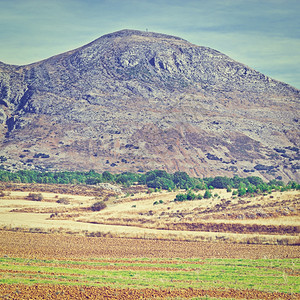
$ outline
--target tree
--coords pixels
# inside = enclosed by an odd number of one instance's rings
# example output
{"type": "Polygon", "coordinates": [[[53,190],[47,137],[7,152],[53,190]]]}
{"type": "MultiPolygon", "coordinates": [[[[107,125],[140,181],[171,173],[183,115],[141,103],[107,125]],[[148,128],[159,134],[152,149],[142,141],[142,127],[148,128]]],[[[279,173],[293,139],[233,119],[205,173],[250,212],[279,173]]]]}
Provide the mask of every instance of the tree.
{"type": "Polygon", "coordinates": [[[174,183],[177,187],[186,189],[190,188],[194,188],[195,184],[194,180],[185,172],[175,172],[173,175],[173,181],[174,183]]]}
{"type": "Polygon", "coordinates": [[[231,183],[230,178],[226,177],[216,176],[218,177],[215,177],[213,181],[209,182],[211,183],[209,184],[215,188],[224,189],[222,188],[227,188],[231,183]]]}
{"type": "Polygon", "coordinates": [[[256,187],[254,185],[250,184],[247,188],[246,192],[250,194],[252,194],[256,191],[256,187]]]}
{"type": "Polygon", "coordinates": [[[153,188],[164,189],[166,190],[171,189],[171,190],[175,188],[174,182],[167,178],[158,178],[160,177],[156,178],[152,181],[147,182],[147,186],[153,188]]]}
{"type": "Polygon", "coordinates": [[[238,189],[238,196],[242,196],[245,195],[247,191],[245,187],[244,186],[240,186],[238,189]]]}
{"type": "Polygon", "coordinates": [[[86,184],[91,185],[95,185],[102,182],[100,178],[96,178],[90,177],[91,178],[87,178],[85,182],[86,184]]]}
{"type": "Polygon", "coordinates": [[[104,171],[102,174],[102,176],[104,180],[104,181],[109,182],[113,182],[114,180],[114,175],[107,171],[104,171]]]}
{"type": "Polygon", "coordinates": [[[253,185],[258,186],[258,185],[263,183],[263,181],[260,177],[256,176],[251,176],[247,177],[247,179],[249,182],[250,183],[253,185]]]}

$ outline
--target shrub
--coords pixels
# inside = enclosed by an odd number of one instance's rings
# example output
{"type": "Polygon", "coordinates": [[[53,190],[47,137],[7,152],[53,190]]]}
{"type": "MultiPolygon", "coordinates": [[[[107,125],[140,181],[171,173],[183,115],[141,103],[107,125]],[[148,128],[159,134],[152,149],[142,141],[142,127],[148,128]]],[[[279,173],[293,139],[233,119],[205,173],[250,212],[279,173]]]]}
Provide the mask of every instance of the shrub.
{"type": "Polygon", "coordinates": [[[147,194],[150,194],[154,192],[155,191],[151,188],[149,188],[147,192],[147,194]]]}
{"type": "Polygon", "coordinates": [[[194,200],[196,197],[196,195],[189,190],[187,194],[187,200],[194,200]]]}
{"type": "Polygon", "coordinates": [[[60,198],[55,202],[62,204],[70,204],[70,200],[68,198],[64,197],[60,198]]]}
{"type": "Polygon", "coordinates": [[[240,187],[238,190],[238,196],[242,196],[246,194],[247,192],[246,188],[244,187],[240,187]]]}
{"type": "Polygon", "coordinates": [[[206,199],[208,199],[212,197],[212,195],[210,191],[208,190],[206,190],[203,197],[206,199]]]}
{"type": "Polygon", "coordinates": [[[43,199],[43,195],[40,193],[29,193],[28,196],[28,198],[34,201],[42,201],[43,199]]]}
{"type": "Polygon", "coordinates": [[[188,200],[187,199],[187,195],[185,194],[180,194],[182,193],[178,194],[177,194],[174,200],[175,202],[178,201],[180,202],[188,200]]]}
{"type": "Polygon", "coordinates": [[[91,206],[91,210],[95,211],[99,211],[104,209],[108,206],[102,201],[100,201],[95,203],[91,206]]]}

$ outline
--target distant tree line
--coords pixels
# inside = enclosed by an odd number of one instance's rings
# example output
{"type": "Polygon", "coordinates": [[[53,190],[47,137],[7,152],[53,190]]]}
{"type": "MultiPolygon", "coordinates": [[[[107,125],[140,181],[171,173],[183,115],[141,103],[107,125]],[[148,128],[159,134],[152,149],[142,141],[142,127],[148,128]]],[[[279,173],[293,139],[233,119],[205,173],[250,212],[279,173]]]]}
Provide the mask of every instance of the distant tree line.
{"type": "MultiPolygon", "coordinates": [[[[224,176],[211,177],[202,179],[191,177],[185,172],[177,172],[170,174],[163,170],[155,170],[144,173],[139,173],[125,172],[118,174],[113,174],[107,171],[102,173],[98,173],[93,170],[86,172],[81,172],[77,171],[71,172],[67,171],[59,172],[43,172],[32,170],[21,170],[14,172],[4,170],[0,170],[0,182],[28,183],[64,184],[80,184],[95,185],[99,183],[111,183],[120,184],[126,187],[136,184],[141,184],[145,185],[152,190],[172,190],[181,189],[198,191],[199,190],[204,190],[208,191],[215,188],[231,190],[236,189],[234,192],[241,196],[247,193],[268,192],[275,189],[280,190],[299,189],[300,185],[292,181],[286,184],[282,181],[276,180],[272,180],[268,182],[264,182],[260,177],[254,176],[250,176],[243,178],[236,176],[231,178],[224,176]]],[[[187,197],[194,197],[191,194],[187,197]]]]}

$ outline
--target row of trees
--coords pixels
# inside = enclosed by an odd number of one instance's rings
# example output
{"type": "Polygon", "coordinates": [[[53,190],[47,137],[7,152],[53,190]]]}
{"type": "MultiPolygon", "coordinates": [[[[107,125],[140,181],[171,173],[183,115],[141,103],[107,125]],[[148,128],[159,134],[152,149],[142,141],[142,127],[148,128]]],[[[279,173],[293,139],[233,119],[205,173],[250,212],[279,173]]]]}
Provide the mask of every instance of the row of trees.
{"type": "Polygon", "coordinates": [[[120,184],[126,186],[130,186],[135,183],[144,184],[151,188],[166,189],[166,190],[170,189],[181,188],[186,189],[198,187],[199,188],[203,188],[204,184],[202,180],[190,177],[186,172],[175,172],[174,174],[170,174],[162,170],[158,170],[150,171],[144,174],[128,172],[124,172],[120,174],[113,174],[107,171],[102,173],[98,173],[92,170],[88,172],[41,172],[33,170],[21,170],[16,172],[12,172],[4,170],[0,170],[0,181],[6,182],[25,183],[37,183],[70,184],[88,184],[93,185],[106,182],[120,184]]]}
{"type": "Polygon", "coordinates": [[[209,190],[215,188],[225,188],[229,190],[233,188],[238,190],[238,194],[242,195],[246,193],[265,192],[276,189],[282,190],[287,189],[299,189],[300,185],[295,182],[290,182],[286,185],[282,181],[274,180],[265,183],[261,178],[254,176],[243,178],[236,176],[231,178],[224,176],[220,176],[201,179],[190,177],[186,172],[177,172],[170,174],[163,170],[154,170],[143,174],[139,173],[125,172],[118,174],[113,174],[107,171],[102,173],[98,173],[92,170],[88,172],[41,172],[33,170],[20,170],[16,172],[12,172],[4,170],[0,170],[0,181],[6,182],[25,183],[39,183],[62,184],[86,184],[93,185],[106,182],[120,184],[124,186],[130,186],[136,183],[146,185],[152,189],[159,189],[172,190],[177,189],[196,190],[209,190]]]}

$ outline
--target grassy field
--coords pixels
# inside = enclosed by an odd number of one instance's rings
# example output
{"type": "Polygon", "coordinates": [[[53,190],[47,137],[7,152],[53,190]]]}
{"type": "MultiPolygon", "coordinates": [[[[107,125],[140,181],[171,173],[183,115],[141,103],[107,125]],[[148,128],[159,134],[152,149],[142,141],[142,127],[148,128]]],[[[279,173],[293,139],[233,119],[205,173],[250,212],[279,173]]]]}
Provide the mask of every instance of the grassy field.
{"type": "Polygon", "coordinates": [[[260,259],[256,260],[242,259],[150,259],[91,259],[79,261],[75,260],[45,260],[2,257],[0,261],[0,283],[13,284],[21,283],[28,284],[53,284],[87,286],[108,286],[116,288],[149,288],[164,289],[168,288],[181,289],[186,287],[207,289],[222,288],[231,288],[237,290],[251,289],[268,292],[293,293],[300,293],[300,259],[278,259],[272,260],[260,259]]]}

